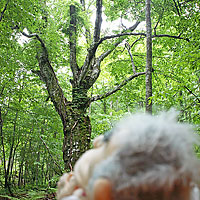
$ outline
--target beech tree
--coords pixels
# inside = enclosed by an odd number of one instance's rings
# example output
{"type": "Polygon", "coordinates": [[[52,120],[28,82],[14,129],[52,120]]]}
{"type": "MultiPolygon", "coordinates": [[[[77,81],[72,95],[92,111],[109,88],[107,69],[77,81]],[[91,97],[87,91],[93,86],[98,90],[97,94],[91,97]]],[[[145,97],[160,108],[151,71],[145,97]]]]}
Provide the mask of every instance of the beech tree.
{"type": "MultiPolygon", "coordinates": [[[[183,16],[187,11],[187,6],[184,7],[189,1],[178,4],[174,1],[168,0],[164,2],[158,0],[152,1],[153,11],[153,35],[151,29],[146,32],[137,28],[145,19],[145,1],[130,0],[110,1],[104,1],[100,0],[92,1],[86,1],[82,0],[78,1],[33,1],[35,10],[30,10],[31,4],[23,2],[20,6],[24,13],[28,13],[27,19],[18,17],[8,20],[6,12],[15,7],[13,4],[19,5],[15,2],[8,1],[4,1],[4,6],[1,13],[0,24],[9,21],[8,30],[11,37],[20,33],[29,39],[28,50],[24,47],[24,52],[28,51],[31,55],[29,59],[33,59],[36,50],[38,67],[34,60],[32,63],[27,63],[28,67],[34,74],[38,75],[45,84],[49,96],[46,100],[51,99],[56,110],[62,120],[64,137],[63,148],[63,157],[65,164],[65,168],[69,169],[85,150],[90,149],[91,131],[91,123],[87,111],[91,103],[108,97],[122,89],[127,83],[136,78],[145,74],[150,77],[152,72],[151,65],[146,72],[145,68],[139,67],[134,63],[134,56],[132,50],[135,44],[149,38],[167,38],[181,40],[185,42],[190,42],[186,34],[184,34],[182,29],[173,27],[171,32],[162,28],[165,21],[164,14],[165,9],[164,7],[167,2],[166,12],[171,14],[172,17],[180,14],[180,8],[185,10],[183,16]],[[95,84],[101,73],[101,64],[119,48],[123,55],[125,51],[120,49],[127,49],[132,69],[132,74],[128,73],[122,81],[106,92],[95,96],[91,93],[91,89],[95,84]],[[56,37],[50,38],[52,33],[59,37],[63,37],[62,52],[67,51],[69,53],[67,60],[72,74],[69,83],[66,80],[66,85],[70,84],[71,92],[66,90],[62,87],[57,74],[58,68],[54,62],[63,56],[57,52],[56,46],[51,40],[56,40],[56,37]],[[102,30],[103,12],[107,15],[108,20],[113,21],[117,19],[122,21],[119,28],[111,33],[102,30]],[[94,8],[96,13],[94,24],[90,22],[95,16],[89,14],[94,8]],[[128,27],[123,24],[125,18],[132,24],[128,27]],[[55,21],[59,24],[56,28],[51,26],[51,21],[55,21]],[[34,12],[35,18],[30,14],[34,12]],[[49,8],[53,12],[47,12],[49,8]],[[85,45],[80,45],[81,41],[85,45]],[[131,37],[131,43],[128,41],[131,37]],[[62,12],[58,9],[62,8],[62,12]],[[49,29],[53,29],[51,33],[49,29]],[[52,52],[52,48],[56,49],[52,52]]],[[[150,6],[148,3],[148,12],[150,12],[150,6]]],[[[147,98],[149,106],[149,97],[151,93],[147,98]]],[[[147,20],[150,20],[150,16],[148,16],[147,20]]]]}
{"type": "MultiPolygon", "coordinates": [[[[90,119],[86,113],[87,109],[92,102],[105,98],[121,89],[128,82],[137,77],[146,73],[144,72],[136,72],[112,90],[104,94],[91,97],[88,96],[88,91],[93,85],[98,78],[100,73],[100,66],[102,61],[125,39],[120,36],[131,35],[134,30],[136,29],[140,22],[138,21],[132,26],[122,33],[115,35],[100,37],[102,21],[102,0],[96,0],[96,17],[93,35],[92,39],[87,50],[87,54],[83,65],[78,67],[77,58],[77,36],[76,38],[77,30],[77,6],[72,4],[70,6],[69,44],[70,54],[70,67],[74,78],[70,80],[72,88],[72,100],[70,101],[66,98],[64,93],[58,82],[58,80],[55,73],[48,56],[48,49],[44,42],[38,34],[27,34],[22,32],[23,35],[30,38],[34,37],[41,43],[41,48],[37,54],[37,58],[39,65],[39,71],[32,71],[37,74],[45,84],[50,98],[54,105],[56,110],[60,116],[63,124],[64,139],[63,146],[63,157],[65,164],[65,168],[70,168],[83,152],[90,148],[91,128],[90,119]],[[97,56],[96,53],[100,45],[104,41],[113,38],[120,38],[113,46],[111,49],[97,56]]],[[[85,1],[81,1],[84,10],[85,1]]]]}

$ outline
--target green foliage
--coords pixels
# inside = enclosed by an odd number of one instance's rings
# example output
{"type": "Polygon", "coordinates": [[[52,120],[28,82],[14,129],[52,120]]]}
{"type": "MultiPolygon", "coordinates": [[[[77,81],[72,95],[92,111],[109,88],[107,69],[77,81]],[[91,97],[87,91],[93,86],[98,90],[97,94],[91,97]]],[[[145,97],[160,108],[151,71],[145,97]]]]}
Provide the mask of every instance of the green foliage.
{"type": "Polygon", "coordinates": [[[20,200],[18,199],[27,200],[37,200],[48,199],[46,198],[51,199],[53,200],[55,196],[56,191],[55,188],[42,188],[38,189],[38,188],[26,190],[29,188],[26,188],[22,189],[17,189],[15,192],[15,197],[9,196],[11,195],[6,195],[5,192],[0,190],[1,196],[0,194],[0,198],[7,198],[11,200],[20,200]]]}
{"type": "MultiPolygon", "coordinates": [[[[30,192],[20,199],[36,199],[44,196],[44,192],[37,192],[31,189],[41,187],[50,188],[55,187],[59,176],[64,169],[64,165],[62,157],[62,145],[63,137],[61,121],[48,97],[45,86],[38,76],[31,72],[39,69],[35,56],[40,45],[38,41],[22,37],[19,31],[27,31],[31,33],[38,33],[45,43],[48,51],[50,60],[57,76],[60,85],[68,100],[72,100],[70,79],[73,79],[69,64],[69,5],[75,4],[77,9],[77,57],[79,68],[83,65],[87,53],[87,49],[91,41],[85,42],[84,36],[87,29],[93,31],[94,1],[86,1],[86,9],[83,9],[79,1],[55,0],[48,1],[34,0],[14,0],[9,2],[8,6],[0,23],[0,110],[2,121],[2,131],[0,137],[1,141],[0,148],[0,187],[3,188],[7,177],[11,191],[15,188],[25,187],[30,192]],[[10,167],[6,166],[8,177],[5,172],[5,160],[10,163],[10,167]]],[[[183,37],[178,39],[167,37],[153,38],[153,113],[174,108],[180,111],[179,120],[194,124],[198,134],[200,131],[199,94],[200,61],[199,63],[200,31],[199,24],[200,20],[199,7],[199,1],[179,1],[180,5],[175,6],[174,1],[166,0],[152,0],[152,22],[153,34],[165,34],[183,37]]],[[[140,76],[129,83],[111,96],[91,104],[88,110],[92,125],[92,138],[111,129],[120,118],[131,113],[144,112],[145,100],[145,76],[140,76]]],[[[129,53],[122,42],[101,64],[101,74],[89,92],[88,97],[107,93],[126,79],[133,74],[132,65],[129,53]]],[[[121,21],[133,25],[136,20],[144,20],[144,14],[145,2],[140,0],[125,0],[111,1],[107,0],[103,2],[104,7],[103,11],[107,21],[116,22],[120,25],[119,29],[111,33],[113,27],[104,27],[104,31],[101,36],[120,33],[123,28],[121,21]]],[[[145,72],[146,54],[145,38],[136,36],[124,37],[129,45],[133,44],[131,51],[137,72],[145,72]]],[[[103,42],[97,52],[96,57],[113,48],[115,43],[119,39],[113,39],[103,42]]],[[[7,0],[0,0],[0,9],[5,7],[7,0]]],[[[134,32],[144,32],[145,27],[143,26],[134,32]]],[[[195,151],[199,154],[199,148],[195,151]]]]}
{"type": "Polygon", "coordinates": [[[121,17],[122,17],[125,19],[131,20],[132,21],[138,19],[136,20],[143,19],[143,20],[145,19],[144,14],[145,16],[144,8],[145,10],[145,1],[143,0],[120,0],[116,1],[112,0],[113,1],[106,0],[104,3],[105,9],[106,7],[105,13],[109,20],[113,21],[121,17]]]}
{"type": "MultiPolygon", "coordinates": [[[[153,112],[156,113],[163,110],[168,110],[174,108],[180,111],[179,118],[182,121],[187,121],[196,125],[198,132],[200,120],[199,113],[199,67],[199,27],[199,12],[197,12],[199,5],[198,1],[192,1],[188,3],[181,2],[179,6],[180,12],[180,16],[173,1],[162,1],[156,0],[152,2],[152,22],[153,34],[165,34],[177,36],[181,34],[181,37],[189,39],[189,41],[167,37],[153,39],[153,96],[152,100],[153,104],[153,112]],[[156,33],[154,29],[156,27],[156,33]]],[[[142,111],[144,106],[145,98],[145,85],[144,76],[128,84],[121,90],[112,96],[101,102],[94,104],[95,110],[92,110],[91,115],[95,122],[94,127],[100,127],[93,129],[94,135],[98,134],[98,130],[101,129],[100,134],[111,127],[110,116],[113,120],[113,112],[108,111],[113,103],[117,102],[113,109],[122,110],[124,113],[142,111]],[[100,119],[100,123],[96,123],[96,119],[100,119]],[[105,109],[108,112],[105,114],[105,109]]],[[[107,92],[126,78],[132,74],[132,70],[130,58],[126,49],[122,46],[116,49],[110,57],[106,59],[102,73],[96,85],[97,90],[93,89],[93,93],[100,94],[107,92]],[[100,83],[104,87],[99,87],[100,83]],[[105,81],[103,77],[108,80],[110,81],[105,81]]],[[[113,21],[120,17],[124,17],[126,12],[133,14],[133,12],[129,12],[134,1],[110,1],[105,3],[107,20],[113,21]]],[[[131,50],[137,71],[145,71],[145,41],[142,39],[133,46],[131,50]]],[[[137,38],[134,36],[127,39],[130,46],[137,38]]],[[[140,0],[140,5],[136,6],[132,9],[141,10],[142,3],[140,0]]],[[[101,48],[109,49],[109,41],[101,48]]],[[[119,117],[124,115],[117,114],[119,117]]]]}

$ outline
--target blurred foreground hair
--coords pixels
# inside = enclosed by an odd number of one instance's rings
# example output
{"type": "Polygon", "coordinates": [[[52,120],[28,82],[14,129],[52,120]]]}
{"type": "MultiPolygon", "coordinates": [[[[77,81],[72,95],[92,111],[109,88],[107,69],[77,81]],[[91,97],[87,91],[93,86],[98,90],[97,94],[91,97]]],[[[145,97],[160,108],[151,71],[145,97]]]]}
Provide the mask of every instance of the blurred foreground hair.
{"type": "Polygon", "coordinates": [[[80,159],[75,166],[74,175],[74,180],[76,180],[76,185],[83,190],[86,195],[82,198],[80,195],[78,199],[111,200],[191,200],[192,185],[198,181],[199,175],[200,164],[194,153],[193,147],[194,143],[198,143],[198,138],[193,132],[191,127],[185,124],[177,123],[175,119],[175,114],[164,113],[158,116],[153,116],[146,114],[137,114],[127,118],[118,123],[109,133],[97,140],[97,148],[86,152],[80,159]]]}

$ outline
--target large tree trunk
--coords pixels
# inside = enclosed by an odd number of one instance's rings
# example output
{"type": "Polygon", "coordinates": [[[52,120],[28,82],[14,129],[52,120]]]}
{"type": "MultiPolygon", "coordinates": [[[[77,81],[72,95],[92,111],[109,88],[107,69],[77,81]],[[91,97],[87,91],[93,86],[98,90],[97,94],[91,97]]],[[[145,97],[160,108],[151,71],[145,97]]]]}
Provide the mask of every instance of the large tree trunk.
{"type": "Polygon", "coordinates": [[[64,135],[63,154],[63,158],[65,163],[65,167],[66,169],[70,169],[75,163],[80,156],[82,154],[87,150],[88,150],[90,146],[91,126],[89,117],[77,109],[73,109],[73,111],[72,115],[68,116],[68,120],[67,125],[64,129],[64,135]]]}

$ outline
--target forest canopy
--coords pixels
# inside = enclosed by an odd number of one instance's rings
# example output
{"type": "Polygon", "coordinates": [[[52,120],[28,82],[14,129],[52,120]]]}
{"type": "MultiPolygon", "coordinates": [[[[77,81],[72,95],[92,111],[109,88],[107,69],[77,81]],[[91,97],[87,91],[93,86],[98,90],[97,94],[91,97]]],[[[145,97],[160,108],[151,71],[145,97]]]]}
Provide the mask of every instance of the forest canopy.
{"type": "MultiPolygon", "coordinates": [[[[200,0],[152,0],[148,18],[147,1],[143,0],[14,0],[0,0],[0,125],[0,191],[5,189],[11,194],[15,193],[14,189],[23,187],[32,188],[51,188],[55,187],[58,177],[66,170],[70,170],[80,155],[91,147],[91,142],[93,138],[111,129],[117,120],[132,113],[150,111],[153,115],[164,110],[176,109],[179,113],[178,121],[192,123],[196,132],[200,134],[200,35],[200,0]],[[151,48],[148,50],[149,43],[151,48]]],[[[199,149],[195,147],[198,156],[199,149]]]]}

